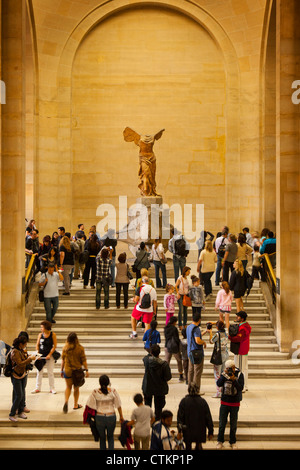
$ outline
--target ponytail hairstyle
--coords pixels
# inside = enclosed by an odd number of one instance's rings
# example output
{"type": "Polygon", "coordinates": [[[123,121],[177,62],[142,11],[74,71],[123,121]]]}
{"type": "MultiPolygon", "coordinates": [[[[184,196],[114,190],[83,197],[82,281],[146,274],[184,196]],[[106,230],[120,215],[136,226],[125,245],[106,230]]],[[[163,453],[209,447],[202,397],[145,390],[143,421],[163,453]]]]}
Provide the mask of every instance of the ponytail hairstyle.
{"type": "Polygon", "coordinates": [[[223,281],[222,284],[221,283],[223,289],[225,290],[226,294],[229,294],[230,290],[230,287],[228,283],[229,282],[223,281]]]}
{"type": "Polygon", "coordinates": [[[102,375],[99,380],[100,388],[101,391],[104,395],[108,395],[108,387],[110,383],[109,377],[106,375],[102,375]]]}
{"type": "Polygon", "coordinates": [[[24,345],[25,344],[28,342],[28,338],[24,335],[22,335],[18,336],[18,337],[14,339],[13,344],[13,348],[18,349],[19,349],[20,344],[24,345]]]}

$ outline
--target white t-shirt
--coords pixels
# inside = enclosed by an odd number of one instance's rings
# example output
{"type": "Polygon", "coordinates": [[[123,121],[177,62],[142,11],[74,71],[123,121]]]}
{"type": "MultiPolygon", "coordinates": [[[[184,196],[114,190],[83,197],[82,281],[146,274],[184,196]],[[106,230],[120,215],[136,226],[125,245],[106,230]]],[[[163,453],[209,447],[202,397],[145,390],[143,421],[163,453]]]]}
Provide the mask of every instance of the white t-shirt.
{"type": "Polygon", "coordinates": [[[154,413],[152,409],[148,406],[143,404],[134,409],[131,416],[131,420],[135,420],[136,421],[135,426],[135,432],[134,430],[135,435],[141,437],[145,437],[149,436],[151,431],[150,424],[150,420],[154,417],[154,413]]]}
{"type": "Polygon", "coordinates": [[[43,274],[40,279],[40,283],[43,283],[47,277],[48,281],[44,288],[44,296],[45,298],[49,298],[58,297],[59,295],[58,287],[59,279],[59,274],[55,271],[52,276],[48,272],[44,274],[43,274]]]}
{"type": "Polygon", "coordinates": [[[135,308],[139,311],[146,312],[150,313],[153,312],[153,301],[155,301],[157,300],[157,296],[156,291],[152,286],[148,284],[145,284],[141,286],[139,300],[137,307],[135,308]],[[150,308],[143,308],[142,310],[141,305],[142,300],[143,296],[147,293],[150,293],[151,303],[151,304],[150,308]]]}

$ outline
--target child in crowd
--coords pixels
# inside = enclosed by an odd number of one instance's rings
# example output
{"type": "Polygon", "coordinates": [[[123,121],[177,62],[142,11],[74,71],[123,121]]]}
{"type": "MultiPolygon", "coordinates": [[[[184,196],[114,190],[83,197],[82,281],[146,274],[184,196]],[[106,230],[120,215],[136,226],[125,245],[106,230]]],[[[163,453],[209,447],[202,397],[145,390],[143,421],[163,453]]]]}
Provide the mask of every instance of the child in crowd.
{"type": "Polygon", "coordinates": [[[175,289],[173,285],[169,284],[167,284],[166,289],[166,293],[164,297],[164,307],[166,311],[166,326],[169,322],[170,318],[174,316],[175,310],[176,297],[174,293],[175,289]]]}
{"type": "Polygon", "coordinates": [[[149,450],[151,427],[155,421],[154,414],[153,410],[149,406],[144,404],[142,395],[138,393],[134,397],[134,401],[137,406],[133,411],[131,416],[131,420],[126,424],[129,426],[135,426],[134,437],[134,446],[135,450],[140,450],[141,446],[143,450],[149,450]]]}
{"type": "Polygon", "coordinates": [[[158,324],[156,320],[152,320],[150,324],[150,329],[148,329],[145,333],[143,337],[143,341],[145,342],[145,346],[144,347],[146,351],[150,353],[150,349],[152,345],[161,343],[161,339],[160,334],[157,330],[157,326],[158,324]]]}
{"type": "Polygon", "coordinates": [[[189,294],[188,294],[192,302],[192,310],[193,314],[199,312],[201,316],[201,312],[205,304],[204,297],[203,289],[201,285],[200,284],[200,280],[198,276],[192,275],[191,278],[192,282],[192,286],[190,287],[189,288],[189,294]]]}
{"type": "Polygon", "coordinates": [[[180,332],[182,332],[182,337],[183,337],[180,341],[180,350],[182,361],[182,362],[184,373],[186,384],[188,384],[188,372],[189,360],[187,352],[187,340],[186,329],[184,329],[180,332]]]}
{"type": "Polygon", "coordinates": [[[223,322],[224,322],[224,318],[223,317],[225,313],[225,325],[228,332],[229,324],[229,319],[233,297],[229,285],[226,281],[223,281],[221,285],[222,287],[219,291],[217,295],[215,306],[215,310],[218,311],[219,309],[219,319],[223,322]]]}
{"type": "Polygon", "coordinates": [[[259,247],[260,246],[256,245],[254,247],[253,259],[252,268],[252,275],[253,279],[257,279],[259,280],[262,276],[262,268],[260,260],[260,256],[259,247]]]}

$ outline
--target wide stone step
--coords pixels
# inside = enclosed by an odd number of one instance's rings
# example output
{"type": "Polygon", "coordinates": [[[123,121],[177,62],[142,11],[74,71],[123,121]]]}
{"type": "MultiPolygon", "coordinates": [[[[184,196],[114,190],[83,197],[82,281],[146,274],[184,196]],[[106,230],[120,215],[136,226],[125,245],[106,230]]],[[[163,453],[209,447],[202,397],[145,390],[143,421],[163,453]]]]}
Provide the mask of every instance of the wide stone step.
{"type": "MultiPolygon", "coordinates": [[[[2,446],[9,444],[2,441],[14,439],[14,436],[17,440],[21,439],[24,441],[40,440],[55,441],[69,441],[72,448],[77,448],[72,446],[71,441],[89,441],[96,446],[100,444],[95,443],[88,425],[80,425],[75,423],[71,426],[57,425],[57,423],[50,424],[46,427],[37,425],[36,427],[32,426],[20,426],[18,421],[18,426],[10,426],[6,427],[2,425],[0,427],[0,449],[6,448],[2,446]]],[[[295,441],[300,440],[300,426],[290,428],[287,423],[287,427],[252,427],[248,425],[241,426],[239,422],[237,437],[238,442],[244,441],[276,441],[281,439],[285,441],[295,441]]],[[[121,429],[117,426],[114,433],[115,444],[118,444],[118,437],[121,429]]],[[[225,429],[225,439],[227,440],[229,436],[229,430],[225,429]]],[[[214,422],[216,435],[219,423],[214,422]]],[[[174,423],[171,429],[176,429],[174,423]]],[[[27,443],[31,449],[30,442],[27,443]]],[[[18,446],[17,441],[14,445],[18,446]]]]}
{"type": "MultiPolygon", "coordinates": [[[[91,351],[96,354],[99,351],[105,351],[109,352],[115,350],[116,347],[115,344],[110,341],[100,341],[96,338],[88,342],[88,338],[85,338],[81,343],[84,347],[86,351],[91,351]]],[[[126,354],[131,352],[132,354],[136,354],[137,351],[141,352],[145,352],[144,347],[144,343],[141,341],[124,341],[123,336],[118,342],[118,349],[121,351],[126,351],[126,354]]],[[[256,342],[251,341],[251,351],[259,351],[262,353],[265,351],[279,351],[279,347],[277,343],[269,343],[267,344],[256,342]]],[[[62,338],[58,337],[59,340],[57,344],[57,350],[61,351],[65,344],[65,342],[61,341],[62,338]]],[[[29,351],[35,351],[36,342],[29,342],[27,347],[29,351]]],[[[206,350],[212,350],[214,346],[207,342],[207,346],[206,350]]],[[[165,344],[163,338],[160,345],[163,350],[165,344]]]]}
{"type": "MultiPolygon", "coordinates": [[[[90,327],[78,326],[71,322],[70,325],[65,324],[52,329],[55,332],[59,331],[60,334],[66,337],[71,331],[75,331],[80,338],[81,333],[87,335],[89,334],[95,337],[99,336],[98,337],[99,341],[101,341],[102,335],[111,336],[113,341],[115,336],[115,330],[112,330],[109,326],[105,327],[93,326],[90,327]]],[[[270,335],[274,338],[274,332],[270,326],[264,327],[263,324],[252,328],[251,339],[254,335],[258,336],[263,335],[263,336],[270,335]]],[[[129,322],[126,328],[118,327],[118,335],[124,334],[123,338],[127,338],[131,330],[130,324],[129,322]]],[[[28,333],[30,337],[33,336],[37,337],[40,332],[40,326],[32,327],[31,325],[28,329],[28,333]]],[[[139,337],[140,336],[144,333],[140,333],[139,337]]]]}

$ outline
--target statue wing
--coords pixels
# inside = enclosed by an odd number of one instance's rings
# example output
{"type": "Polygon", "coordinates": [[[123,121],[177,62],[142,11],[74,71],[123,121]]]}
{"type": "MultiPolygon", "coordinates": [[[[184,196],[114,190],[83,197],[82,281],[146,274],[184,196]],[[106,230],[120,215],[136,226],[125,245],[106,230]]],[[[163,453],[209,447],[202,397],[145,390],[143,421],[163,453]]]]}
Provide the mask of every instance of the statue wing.
{"type": "Polygon", "coordinates": [[[141,135],[135,132],[135,131],[128,127],[127,126],[123,132],[124,140],[127,142],[132,142],[134,141],[137,146],[141,137],[141,135]]]}
{"type": "Polygon", "coordinates": [[[166,129],[163,129],[154,135],[154,139],[156,140],[160,139],[162,135],[165,130],[166,129]]]}

